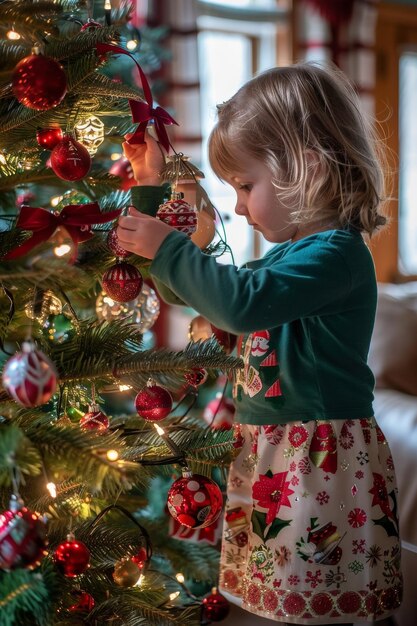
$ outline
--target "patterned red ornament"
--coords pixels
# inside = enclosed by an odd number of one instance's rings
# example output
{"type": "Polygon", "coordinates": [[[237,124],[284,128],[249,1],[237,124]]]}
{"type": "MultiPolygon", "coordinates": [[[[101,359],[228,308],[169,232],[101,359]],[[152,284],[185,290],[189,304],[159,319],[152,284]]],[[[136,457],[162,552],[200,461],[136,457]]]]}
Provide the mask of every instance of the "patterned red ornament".
{"type": "Polygon", "coordinates": [[[79,142],[69,135],[67,135],[58,143],[57,143],[52,151],[50,159],[52,169],[57,176],[63,180],[72,181],[80,180],[86,176],[90,169],[91,165],[91,157],[87,149],[79,142]]]}
{"type": "Polygon", "coordinates": [[[196,387],[203,384],[207,381],[208,375],[208,371],[203,368],[199,368],[197,367],[188,372],[184,376],[184,378],[190,386],[196,387]]]}
{"type": "Polygon", "coordinates": [[[208,403],[203,412],[203,418],[210,427],[215,430],[230,430],[233,425],[235,410],[234,402],[225,396],[224,398],[222,393],[218,393],[215,398],[208,403]]]}
{"type": "Polygon", "coordinates": [[[119,258],[123,258],[128,257],[131,253],[120,246],[119,241],[117,234],[117,227],[116,227],[109,231],[107,238],[107,244],[109,248],[113,253],[113,254],[119,258]]]}
{"type": "Polygon", "coordinates": [[[60,572],[68,578],[73,578],[85,572],[88,567],[90,558],[90,551],[84,543],[75,539],[75,536],[71,533],[69,533],[66,540],[60,544],[55,551],[53,559],[55,564],[60,572]]]}
{"type": "Polygon", "coordinates": [[[12,80],[12,86],[13,92],[18,101],[26,107],[40,111],[51,109],[59,104],[66,95],[67,87],[67,81],[65,73],[61,65],[53,59],[40,54],[32,54],[19,62],[14,70],[12,80]]]}
{"type": "Polygon", "coordinates": [[[211,593],[204,597],[202,601],[203,615],[208,622],[219,622],[225,619],[229,613],[230,605],[227,599],[214,588],[213,588],[211,593]]]}
{"type": "Polygon", "coordinates": [[[122,181],[120,187],[121,190],[127,190],[136,184],[132,167],[130,161],[124,158],[120,158],[110,167],[109,173],[115,176],[118,176],[122,181]]]}
{"type": "Polygon", "coordinates": [[[237,340],[237,336],[231,334],[216,327],[207,320],[207,319],[200,315],[198,315],[191,320],[189,327],[189,339],[194,342],[209,340],[213,334],[216,339],[225,352],[228,354],[233,350],[236,345],[237,340]]]}
{"type": "Polygon", "coordinates": [[[79,423],[81,428],[84,430],[93,430],[98,433],[102,433],[108,430],[110,421],[108,417],[102,412],[97,404],[92,404],[89,408],[88,412],[81,418],[79,423]]]}
{"type": "Polygon", "coordinates": [[[157,385],[149,385],[138,393],[135,399],[135,405],[137,413],[144,419],[150,421],[159,421],[163,419],[171,412],[173,403],[171,394],[165,389],[157,385]]]}
{"type": "Polygon", "coordinates": [[[57,384],[57,373],[55,367],[48,357],[34,346],[31,342],[23,342],[22,351],[17,353],[8,360],[5,365],[2,376],[3,384],[7,392],[21,405],[27,407],[35,407],[47,403],[55,392],[57,384]]]}
{"type": "Polygon", "coordinates": [[[149,560],[148,552],[147,551],[145,547],[141,547],[136,555],[132,556],[130,560],[132,561],[142,570],[144,569],[149,560]]]}
{"type": "Polygon", "coordinates": [[[76,590],[71,593],[76,599],[76,603],[70,606],[68,610],[73,613],[89,613],[93,609],[95,605],[95,601],[93,597],[88,593],[84,591],[80,590],[76,590]]]}
{"type": "Polygon", "coordinates": [[[52,150],[59,142],[63,140],[64,135],[62,129],[58,127],[52,128],[41,128],[37,130],[36,135],[36,139],[38,144],[43,148],[48,150],[52,150]]]}
{"type": "Polygon", "coordinates": [[[156,218],[160,220],[179,231],[191,236],[196,231],[197,225],[197,210],[181,198],[174,198],[160,205],[156,214],[156,218]]]}
{"type": "Polygon", "coordinates": [[[172,517],[181,524],[189,528],[203,528],[209,526],[217,519],[221,512],[223,504],[223,499],[221,491],[217,484],[211,479],[198,474],[193,474],[188,470],[183,470],[183,476],[175,481],[170,488],[168,492],[168,510],[172,517]]]}
{"type": "Polygon", "coordinates": [[[10,502],[10,508],[0,515],[0,569],[7,570],[18,568],[32,569],[38,566],[41,560],[47,553],[45,549],[47,544],[46,533],[46,525],[40,514],[32,511],[25,507],[22,500],[18,496],[13,495],[10,502]]]}
{"type": "Polygon", "coordinates": [[[108,269],[103,276],[102,283],[103,290],[116,302],[128,302],[136,298],[139,294],[143,285],[143,279],[141,274],[136,267],[125,262],[119,262],[108,269]]]}

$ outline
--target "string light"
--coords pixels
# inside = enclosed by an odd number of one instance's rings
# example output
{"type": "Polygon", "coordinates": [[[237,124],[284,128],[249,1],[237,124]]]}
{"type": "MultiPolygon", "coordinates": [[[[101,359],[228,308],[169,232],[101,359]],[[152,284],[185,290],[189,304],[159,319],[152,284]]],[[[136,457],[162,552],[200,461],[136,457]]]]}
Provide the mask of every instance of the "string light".
{"type": "Polygon", "coordinates": [[[54,254],[59,257],[61,257],[70,252],[71,248],[72,247],[67,244],[61,244],[61,245],[54,248],[54,254]]]}
{"type": "Polygon", "coordinates": [[[173,593],[169,594],[169,599],[171,602],[175,600],[180,595],[180,591],[175,591],[177,592],[171,592],[173,593]]]}
{"type": "Polygon", "coordinates": [[[131,389],[133,388],[129,385],[124,384],[120,384],[119,387],[119,391],[121,392],[126,391],[131,389]]]}
{"type": "Polygon", "coordinates": [[[162,427],[159,426],[159,424],[155,423],[153,424],[158,434],[162,437],[164,434],[165,436],[165,432],[162,427]]]}
{"type": "Polygon", "coordinates": [[[183,584],[185,582],[185,578],[183,574],[181,573],[177,573],[176,576],[175,575],[177,581],[181,584],[183,584]]]}
{"type": "Polygon", "coordinates": [[[144,575],[141,573],[139,576],[138,580],[135,584],[134,587],[139,587],[141,586],[143,581],[144,575]]]}
{"type": "Polygon", "coordinates": [[[122,154],[117,152],[113,152],[115,153],[111,153],[110,158],[112,161],[116,161],[120,159],[122,156],[122,154]]]}
{"type": "Polygon", "coordinates": [[[126,42],[126,47],[129,51],[133,51],[136,49],[138,45],[138,41],[137,41],[133,39],[126,42]]]}
{"type": "Polygon", "coordinates": [[[52,498],[56,498],[57,496],[57,491],[55,483],[51,482],[48,482],[46,486],[47,489],[49,493],[52,498]]]}
{"type": "Polygon", "coordinates": [[[13,27],[10,31],[8,31],[6,35],[9,40],[18,40],[21,38],[20,34],[15,31],[13,27]]]}
{"type": "Polygon", "coordinates": [[[119,454],[117,450],[111,449],[112,450],[108,450],[106,455],[108,460],[111,461],[115,461],[119,458],[119,454]]]}
{"type": "Polygon", "coordinates": [[[62,201],[63,197],[64,196],[56,196],[52,198],[51,197],[50,203],[52,207],[55,207],[62,201]]]}

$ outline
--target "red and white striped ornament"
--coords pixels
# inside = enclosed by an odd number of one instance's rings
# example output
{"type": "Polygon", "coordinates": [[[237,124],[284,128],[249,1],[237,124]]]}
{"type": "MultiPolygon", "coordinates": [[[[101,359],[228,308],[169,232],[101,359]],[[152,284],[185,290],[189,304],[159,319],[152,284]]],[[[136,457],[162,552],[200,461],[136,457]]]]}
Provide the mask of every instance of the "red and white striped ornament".
{"type": "Polygon", "coordinates": [[[11,397],[24,407],[35,407],[47,403],[55,392],[57,384],[57,373],[55,367],[48,357],[41,351],[37,349],[33,343],[29,342],[23,342],[22,351],[15,354],[6,362],[3,372],[2,378],[4,387],[11,397]]]}
{"type": "Polygon", "coordinates": [[[196,231],[197,225],[197,214],[196,209],[189,204],[189,203],[182,199],[182,194],[176,194],[174,193],[172,198],[168,201],[160,205],[156,214],[156,218],[160,220],[179,231],[191,236],[196,231]]]}
{"type": "Polygon", "coordinates": [[[87,413],[81,418],[79,423],[82,430],[92,430],[98,433],[102,433],[108,430],[110,422],[108,416],[103,413],[100,408],[97,404],[90,405],[87,413]]]}
{"type": "Polygon", "coordinates": [[[125,262],[119,262],[108,269],[103,276],[102,283],[103,290],[116,302],[128,302],[136,298],[141,291],[143,284],[143,279],[141,274],[135,266],[125,262]]]}

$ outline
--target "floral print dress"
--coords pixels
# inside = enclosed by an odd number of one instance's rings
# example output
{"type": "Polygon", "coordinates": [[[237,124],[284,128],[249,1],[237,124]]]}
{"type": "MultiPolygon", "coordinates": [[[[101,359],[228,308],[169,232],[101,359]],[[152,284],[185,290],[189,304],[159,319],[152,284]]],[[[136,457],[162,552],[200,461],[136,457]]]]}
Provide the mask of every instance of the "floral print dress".
{"type": "Polygon", "coordinates": [[[298,624],[332,624],[383,619],[392,613],[401,603],[402,588],[395,474],[391,453],[383,434],[372,417],[358,420],[310,421],[258,426],[245,424],[236,426],[236,438],[242,449],[230,468],[222,546],[220,588],[243,599],[243,609],[278,622],[298,624]]]}

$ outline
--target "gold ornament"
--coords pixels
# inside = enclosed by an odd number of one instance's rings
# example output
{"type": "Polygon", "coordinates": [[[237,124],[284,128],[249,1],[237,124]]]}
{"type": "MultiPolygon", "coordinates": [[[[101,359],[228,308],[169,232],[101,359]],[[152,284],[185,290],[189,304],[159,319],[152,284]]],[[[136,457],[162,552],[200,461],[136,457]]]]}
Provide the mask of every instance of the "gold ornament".
{"type": "Polygon", "coordinates": [[[76,140],[83,144],[92,156],[97,152],[97,150],[104,140],[104,125],[99,118],[95,116],[91,116],[81,120],[74,126],[74,129],[76,140]]]}
{"type": "Polygon", "coordinates": [[[52,291],[48,290],[46,291],[38,290],[31,293],[31,298],[25,306],[25,313],[27,317],[33,320],[37,320],[42,325],[44,325],[50,315],[58,315],[62,313],[62,302],[52,291]]]}
{"type": "Polygon", "coordinates": [[[138,582],[141,576],[142,572],[138,565],[129,558],[126,557],[115,563],[115,568],[113,573],[113,577],[114,581],[118,586],[127,588],[135,586],[138,582]]]}
{"type": "Polygon", "coordinates": [[[138,297],[133,300],[124,303],[115,301],[104,292],[100,293],[96,301],[96,312],[99,320],[112,321],[116,319],[123,319],[130,318],[131,321],[139,326],[139,331],[143,333],[152,327],[159,315],[160,309],[160,302],[155,291],[145,283],[144,284],[138,297]]]}

